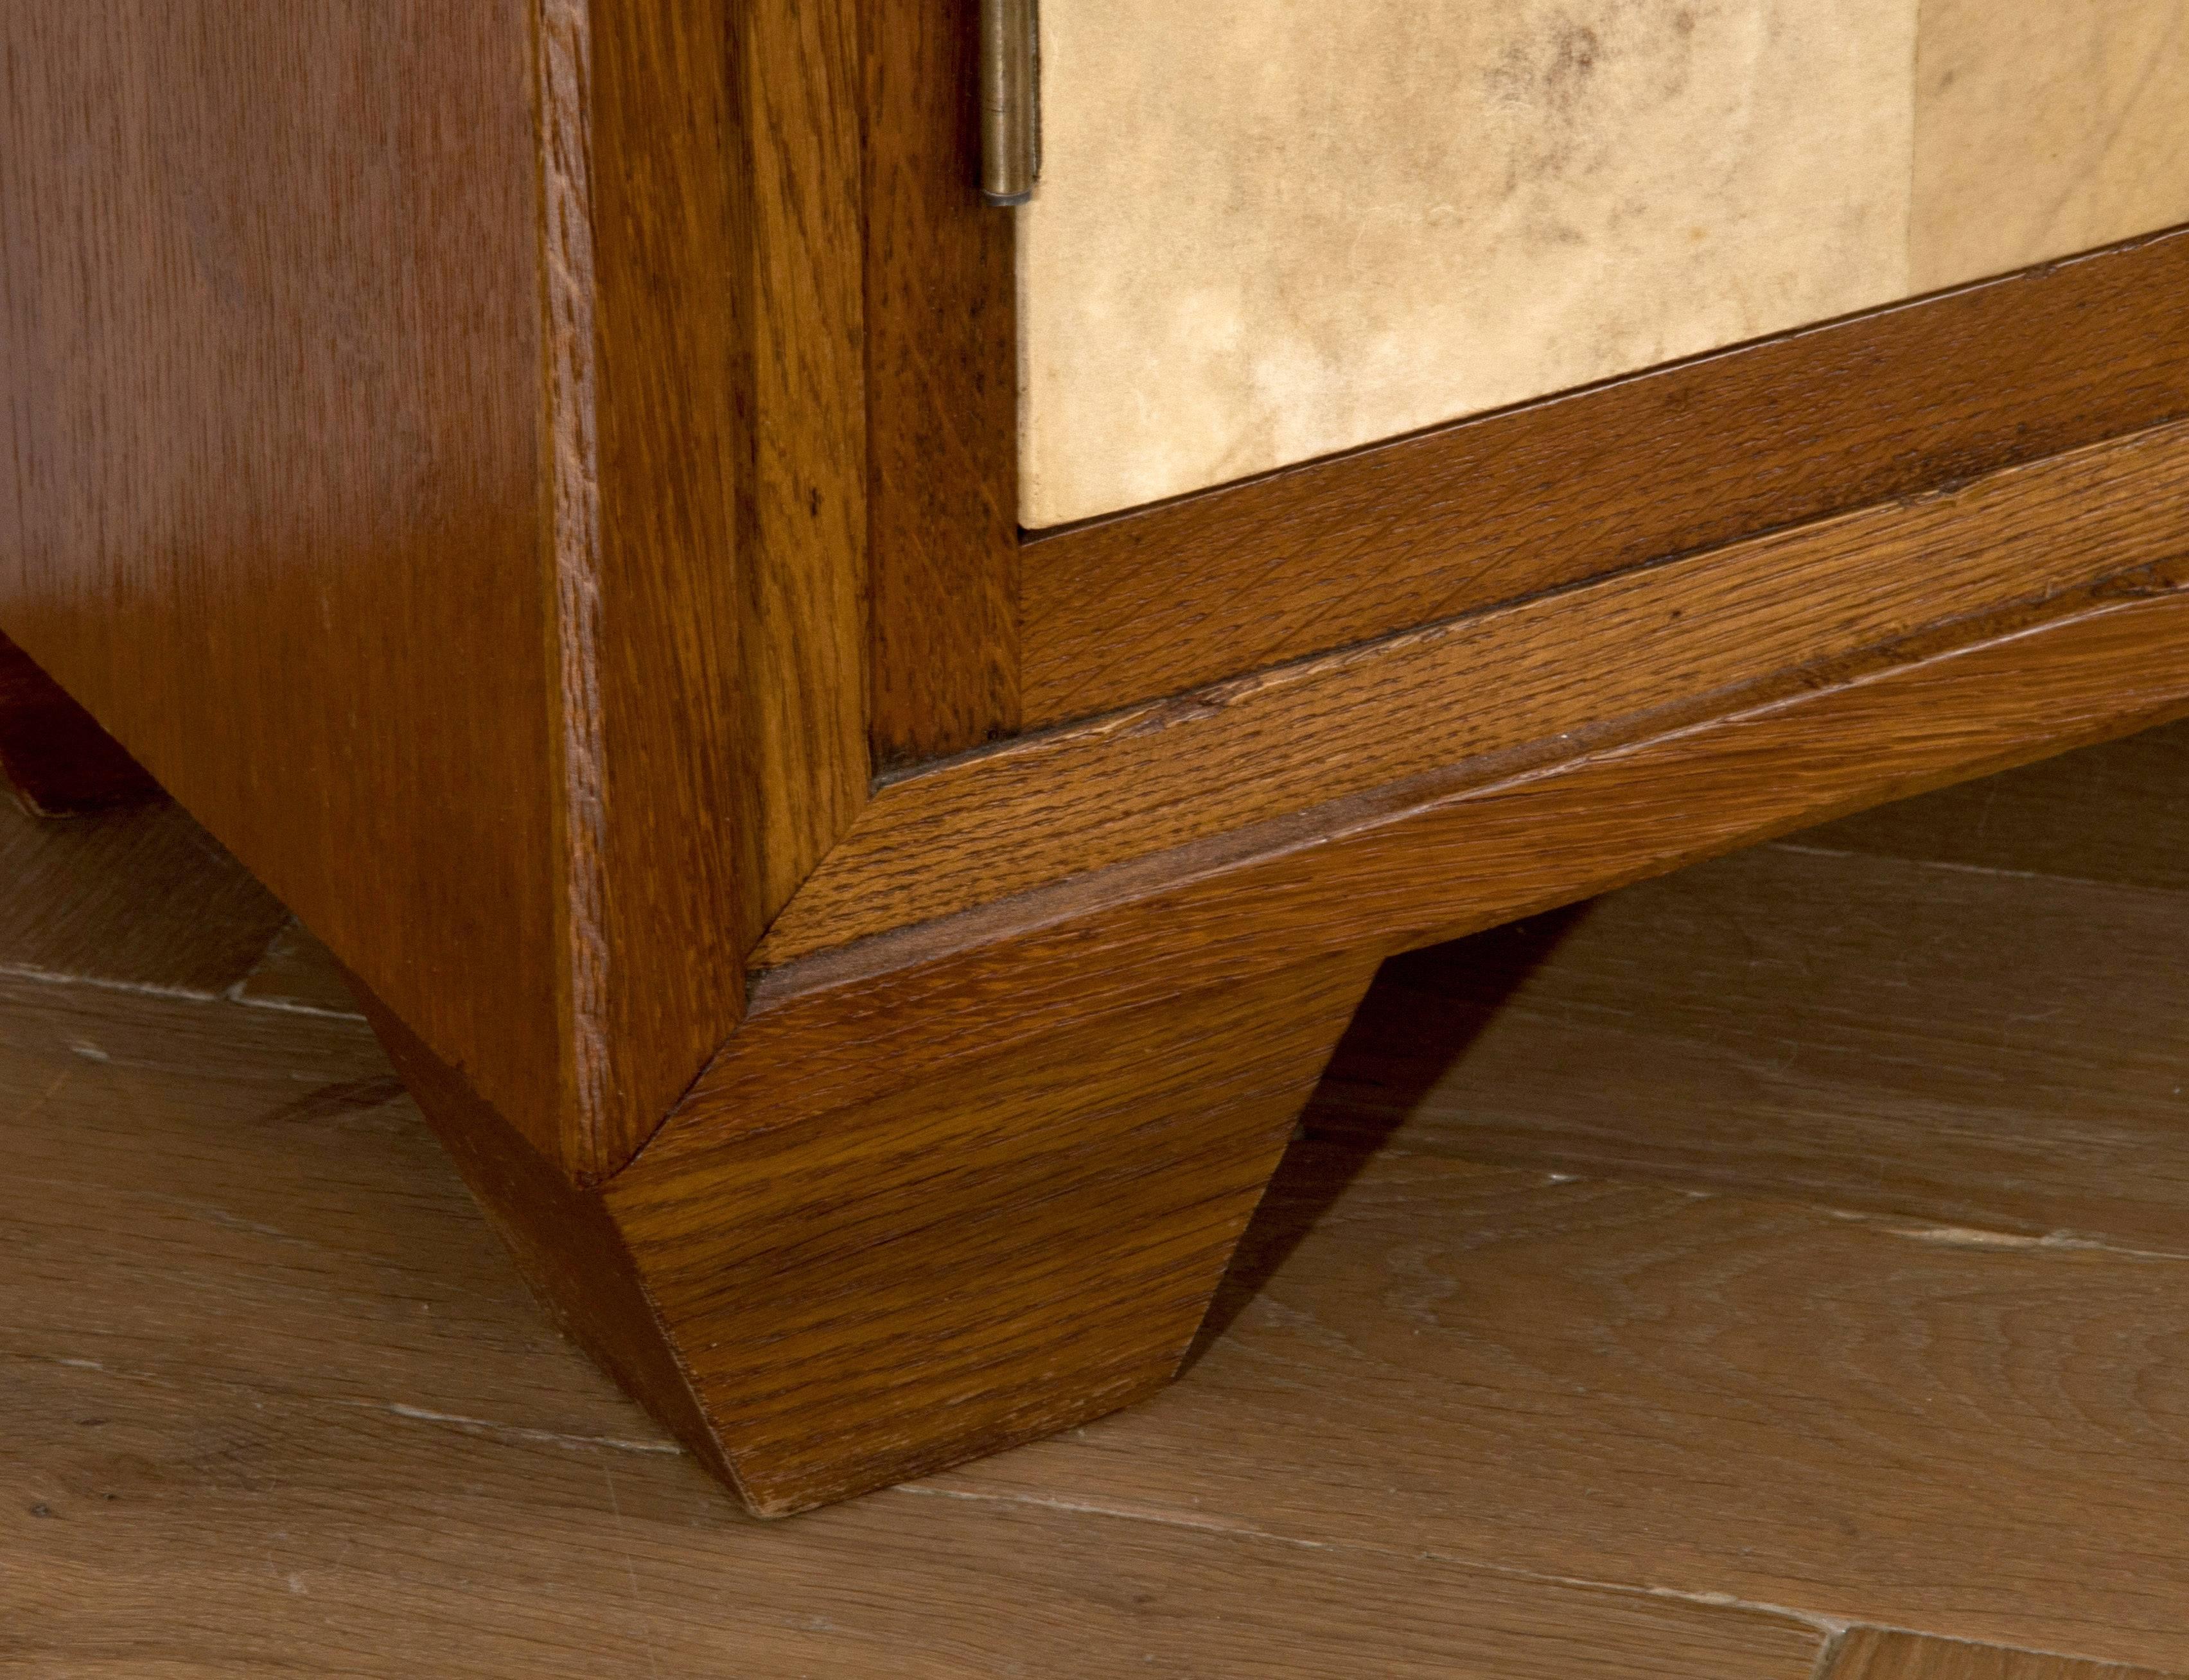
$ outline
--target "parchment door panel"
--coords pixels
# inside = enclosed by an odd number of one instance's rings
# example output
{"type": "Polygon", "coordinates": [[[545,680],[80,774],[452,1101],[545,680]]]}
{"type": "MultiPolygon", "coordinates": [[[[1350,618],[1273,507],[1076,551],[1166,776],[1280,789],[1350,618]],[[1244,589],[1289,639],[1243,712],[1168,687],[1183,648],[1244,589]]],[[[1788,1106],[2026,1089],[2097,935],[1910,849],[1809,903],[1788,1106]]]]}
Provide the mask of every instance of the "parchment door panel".
{"type": "Polygon", "coordinates": [[[1021,217],[1022,523],[1037,529],[1138,505],[2189,220],[2189,0],[1043,0],[1044,178],[1021,217]]]}

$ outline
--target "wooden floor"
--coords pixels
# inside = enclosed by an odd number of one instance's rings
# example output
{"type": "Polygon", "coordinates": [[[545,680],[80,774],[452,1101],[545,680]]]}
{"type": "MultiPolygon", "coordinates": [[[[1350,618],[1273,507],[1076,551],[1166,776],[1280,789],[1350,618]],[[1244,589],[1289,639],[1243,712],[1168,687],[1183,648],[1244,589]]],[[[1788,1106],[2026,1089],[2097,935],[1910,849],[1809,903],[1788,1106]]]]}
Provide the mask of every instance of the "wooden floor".
{"type": "Polygon", "coordinates": [[[1185,1380],[1157,1402],[1063,1439],[784,1525],[755,1526],[555,1333],[524,1293],[308,938],[174,811],[42,825],[0,810],[0,1671],[53,1676],[1231,1677],[1662,1677],[1671,1680],[2072,1680],[2189,1671],[2189,735],[2181,727],[1835,827],[1388,967],[1335,1062],[1185,1380]]]}

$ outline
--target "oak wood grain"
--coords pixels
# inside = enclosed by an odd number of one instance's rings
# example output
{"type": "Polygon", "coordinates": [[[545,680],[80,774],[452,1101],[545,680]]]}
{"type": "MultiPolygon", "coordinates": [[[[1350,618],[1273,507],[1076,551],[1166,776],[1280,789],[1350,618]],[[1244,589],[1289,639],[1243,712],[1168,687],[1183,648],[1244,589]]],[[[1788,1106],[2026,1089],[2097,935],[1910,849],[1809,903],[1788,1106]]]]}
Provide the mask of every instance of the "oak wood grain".
{"type": "Polygon", "coordinates": [[[602,1193],[750,1508],[765,1515],[795,1511],[1055,1431],[1142,1399],[1171,1379],[1306,1099],[1373,971],[1371,961],[1343,955],[1308,972],[1287,970],[1191,994],[987,1055],[800,1123],[778,1123],[774,1108],[719,1117],[708,1138],[670,1156],[646,1156],[602,1193]]]}
{"type": "MultiPolygon", "coordinates": [[[[853,821],[868,784],[868,494],[862,18],[850,0],[775,0],[708,13],[710,30],[728,29],[735,59],[729,133],[745,151],[738,214],[740,274],[728,291],[738,308],[738,579],[744,596],[738,646],[753,816],[737,825],[748,892],[740,934],[745,949],[853,821]]],[[[712,42],[704,29],[678,49],[704,56],[712,42]]],[[[701,173],[714,164],[704,146],[688,153],[688,166],[701,173]]]]}
{"type": "Polygon", "coordinates": [[[974,0],[885,0],[863,8],[866,76],[866,262],[873,626],[872,733],[876,765],[891,766],[975,747],[1019,727],[1020,538],[1017,525],[1016,279],[1012,217],[985,206],[978,195],[977,7],[974,0]]]}
{"type": "Polygon", "coordinates": [[[1852,1630],[1839,1643],[1821,1680],[2169,1680],[2169,1677],[2154,1671],[1933,1638],[1920,1635],[1864,1628],[1852,1630]]]}
{"type": "MultiPolygon", "coordinates": [[[[1657,1603],[1632,1593],[1526,1581],[1426,1559],[1325,1551],[1021,1504],[962,1502],[902,1491],[766,1530],[721,1519],[719,1496],[682,1460],[580,1440],[555,1440],[212,1387],[192,1411],[167,1394],[99,1372],[5,1360],[30,1476],[25,1491],[52,1517],[7,1516],[22,1558],[1,1650],[34,1666],[212,1677],[358,1675],[529,1680],[655,1672],[684,1680],[1134,1680],[1152,1672],[1230,1680],[1348,1680],[1372,1649],[1383,1672],[1417,1680],[1561,1680],[1607,1658],[1646,1680],[1805,1680],[1816,1654],[1814,1630],[1757,1609],[1657,1603]]],[[[565,1356],[538,1356],[534,1382],[568,1382],[565,1356]]]]}
{"type": "Polygon", "coordinates": [[[2189,337],[2172,302],[2189,278],[2189,235],[2177,233],[1673,366],[1031,540],[1025,553],[1022,642],[1024,716],[1034,727],[1080,717],[1638,564],[1932,489],[2189,414],[2189,337]]]}
{"type": "Polygon", "coordinates": [[[558,1320],[761,1516],[785,1515],[1070,1426],[1145,1397],[1174,1375],[1298,1112],[1371,976],[1372,960],[1340,956],[1309,976],[1281,971],[982,1056],[822,1113],[778,1114],[772,1100],[714,1128],[708,1144],[664,1158],[649,1151],[601,1191],[572,1188],[360,985],[368,1017],[471,1185],[558,1320]]]}
{"type": "Polygon", "coordinates": [[[574,1069],[558,824],[557,694],[543,518],[539,176],[528,8],[505,0],[456,13],[424,4],[146,9],[99,3],[6,14],[5,340],[8,420],[18,467],[0,494],[0,620],[282,899],[306,914],[433,1038],[459,1052],[546,1150],[561,1150],[574,1069]]]}
{"type": "Polygon", "coordinates": [[[637,1264],[599,1194],[571,1185],[392,1014],[354,976],[348,976],[374,1033],[518,1266],[557,1323],[684,1445],[749,1504],[750,1496],[736,1464],[721,1451],[637,1264]]]}
{"type": "MultiPolygon", "coordinates": [[[[1808,1264],[1773,1208],[1726,1197],[1614,1208],[1615,1190],[1457,1168],[1452,1196],[1414,1201],[1404,1140],[1363,1174],[1359,1148],[1310,1143],[1291,1168],[1225,1303],[1228,1321],[1173,1394],[1058,1446],[765,1530],[721,1520],[718,1497],[653,1426],[548,1333],[359,1022],[90,987],[0,978],[0,1147],[14,1168],[0,1195],[0,1349],[11,1406],[0,1655],[36,1667],[218,1673],[592,1674],[647,1663],[681,1674],[1346,1674],[1803,1676],[1833,1604],[1856,1592],[1815,1554],[1780,1553],[1793,1612],[1743,1608],[1728,1584],[1666,1592],[1666,1562],[1748,1547],[1795,1507],[1870,1571],[1945,1597],[1961,1570],[2011,1578],[2025,1626],[2073,1617],[2092,1590],[2142,1591],[2169,1619],[2181,1596],[2144,1571],[2171,1547],[2111,1569],[2089,1549],[2169,1503],[2166,1487],[2122,1513],[2066,1469],[2141,1474],[2110,1451],[2128,1413],[2020,1374],[2067,1345],[2076,1380],[2170,1335],[2164,1278],[2141,1318],[2118,1293],[2133,1256],[2009,1245],[2018,1280],[2002,1285],[1975,1234],[1812,1215],[1844,1264],[1808,1264]],[[2000,1555],[1905,1496],[1966,1466],[1877,1454],[1881,1396],[1917,1418],[1943,1406],[1937,1385],[1876,1385],[1873,1361],[1807,1345],[1820,1321],[1873,1349],[1918,1349],[1933,1315],[1959,1310],[1983,1335],[1928,1338],[1953,1354],[2008,1341],[2022,1356],[1983,1372],[1971,1473],[2026,1537],[2050,1523],[2050,1552],[2000,1555]],[[1089,1497],[1086,1464],[1249,1478],[1284,1504],[1259,1535],[1204,1508],[1089,1497]],[[1404,1550],[1337,1537],[1315,1524],[1331,1479],[1403,1493],[1434,1543],[1404,1550]],[[1494,1524],[1518,1530],[1569,1578],[1600,1567],[1606,1530],[1632,1567],[1583,1588],[1463,1550],[1494,1524]],[[1205,1440],[1174,1428],[1204,1382],[1259,1383],[1270,1411],[1205,1440]],[[1578,1360],[1619,1359],[1615,1381],[1530,1386],[1528,1356],[1554,1343],[1578,1360]],[[1446,1470],[1444,1411],[1414,1412],[1418,1394],[1473,1417],[1489,1474],[1446,1470]],[[1629,1496],[1677,1441],[1682,1417],[1722,1467],[1666,1477],[1657,1502],[1629,1496]],[[1554,1455],[1599,1451],[1623,1470],[1553,1508],[1554,1455]],[[1717,1361],[1657,1412],[1644,1374],[1685,1358],[1717,1361]],[[1824,1457],[1822,1474],[1739,1479],[1772,1451],[1824,1457]],[[1618,1310],[1605,1329],[1573,1293],[1609,1277],[1618,1310]],[[1909,1249],[1968,1268],[1908,1288],[1909,1249]],[[1029,1489],[986,1484],[1039,1461],[1059,1471],[1029,1489]],[[1476,1360],[1490,1383],[1454,1386],[1453,1359],[1476,1360]],[[1729,1415],[1745,1372],[1756,1404],[1729,1415]],[[1763,1241],[1721,1234],[1754,1216],[1763,1241]]],[[[1954,1641],[1855,1631],[1834,1649],[1959,1680],[2082,1680],[2124,1672],[1954,1641]]],[[[2054,884],[2000,874],[2000,885],[2041,908],[2054,884]]],[[[1889,866],[1789,851],[1788,867],[1889,866]]],[[[1671,1089],[1644,1126],[1677,1115],[1671,1089]]],[[[1632,931],[1644,960],[1659,930],[1632,931]]]]}
{"type": "Polygon", "coordinates": [[[1893,640],[1927,625],[2046,595],[2189,550],[2189,428],[2176,425],[1988,476],[1955,490],[1852,514],[1322,659],[1249,676],[945,765],[885,787],[845,842],[806,884],[755,954],[769,965],[1430,771],[1528,749],[1564,756],[1578,740],[1802,666],[1893,640]]]}
{"type": "Polygon", "coordinates": [[[167,11],[103,3],[8,15],[3,342],[8,425],[18,466],[0,502],[0,621],[224,842],[572,1175],[598,1177],[627,1159],[739,1015],[745,951],[771,909],[764,861],[781,876],[818,853],[864,789],[857,594],[863,567],[853,43],[817,9],[724,7],[507,0],[455,15],[423,3],[167,11]],[[732,98],[732,58],[773,104],[732,98]]]}
{"type": "Polygon", "coordinates": [[[1485,1168],[1393,1150],[1380,1153],[1297,1145],[1247,1242],[1191,1376],[1123,1428],[1102,1425],[937,1479],[957,1493],[1053,1498],[1165,1521],[1368,1546],[1788,1606],[1822,1617],[2178,1670],[2189,1657],[2189,1560],[2175,1541],[2189,1472],[2175,1444],[2189,1399],[2178,1304],[2189,1263],[2103,1251],[2036,1250],[1788,1204],[1485,1168]]]}
{"type": "Polygon", "coordinates": [[[49,817],[80,815],[158,800],[164,795],[147,772],[16,645],[0,635],[0,775],[21,805],[35,814],[49,817]]]}
{"type": "Polygon", "coordinates": [[[1828,817],[2130,732],[2189,712],[2189,599],[2161,569],[2118,585],[2126,600],[1744,710],[1732,700],[1712,719],[1482,785],[1468,780],[1447,793],[1431,778],[1034,893],[1000,906],[789,966],[757,991],[755,1009],[648,1151],[664,1159],[712,1143],[728,1115],[766,1111],[774,1124],[839,1106],[958,1058],[1207,985],[1338,951],[1382,954],[1432,944],[1649,877],[1828,817]]]}
{"type": "MultiPolygon", "coordinates": [[[[718,4],[601,4],[593,0],[540,0],[533,35],[540,242],[525,252],[543,311],[541,547],[552,569],[546,629],[552,665],[550,816],[557,872],[555,997],[563,1089],[552,1133],[504,1095],[468,1043],[445,1036],[307,900],[284,897],[427,1038],[467,1066],[532,1140],[580,1179],[610,1173],[635,1150],[742,1008],[742,950],[762,916],[762,881],[735,840],[784,802],[780,779],[814,766],[775,753],[749,695],[756,681],[788,687],[795,680],[746,623],[756,559],[738,512],[763,492],[756,467],[732,448],[758,376],[737,354],[753,329],[732,307],[742,289],[723,284],[761,238],[743,201],[755,164],[738,155],[726,10],[718,4]]],[[[501,645],[491,656],[514,662],[523,650],[501,645]]],[[[499,867],[490,850],[473,867],[499,867]]]]}

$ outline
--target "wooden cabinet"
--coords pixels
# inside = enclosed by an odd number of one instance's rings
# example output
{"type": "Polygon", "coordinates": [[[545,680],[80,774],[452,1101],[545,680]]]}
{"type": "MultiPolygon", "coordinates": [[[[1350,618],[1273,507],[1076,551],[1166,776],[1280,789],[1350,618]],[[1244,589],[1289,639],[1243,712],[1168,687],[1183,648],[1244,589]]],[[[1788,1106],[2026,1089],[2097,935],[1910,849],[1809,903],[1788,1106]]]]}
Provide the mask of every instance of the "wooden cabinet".
{"type": "MultiPolygon", "coordinates": [[[[1897,3],[1694,5],[1697,41],[1804,42],[1824,69],[1754,73],[1816,100],[1906,47],[1915,78],[1863,120],[1875,153],[1846,198],[1903,241],[1837,290],[1797,213],[1772,259],[1802,286],[1743,339],[1739,311],[1440,398],[1440,356],[1337,342],[1318,378],[1366,391],[1353,433],[1290,423],[1298,384],[1264,390],[1271,446],[1059,495],[1056,467],[1147,453],[1105,417],[1138,369],[1151,436],[1196,424],[1174,298],[1106,339],[1068,289],[1109,226],[1157,252],[1175,218],[1184,285],[1250,189],[1194,205],[1127,200],[1096,153],[1117,89],[1061,79],[1146,49],[1102,30],[1195,26],[1210,89],[1238,85],[1243,10],[1053,2],[1049,176],[1019,211],[980,199],[977,8],[968,0],[551,0],[158,8],[93,0],[0,20],[0,347],[12,471],[0,477],[0,628],[328,941],[478,1193],[561,1317],[762,1513],[793,1510],[1079,1421],[1149,1391],[1174,1369],[1306,1090],[1378,960],[1813,821],[2189,711],[2189,242],[2165,144],[2108,150],[2020,247],[1981,216],[1918,262],[1903,199],[1956,206],[2004,88],[2079,134],[2089,105],[2141,137],[2185,110],[2177,6],[2032,6],[2033,54],[1962,66],[1897,3]],[[2096,43],[2084,82],[2046,82],[2044,25],[2096,43]],[[1107,393],[1059,431],[1040,392],[1083,374],[1107,393]]],[[[1303,30],[1382,27],[1384,60],[1441,65],[1527,141],[1529,54],[1428,41],[1437,8],[1291,3],[1303,30]]],[[[1322,155],[1376,154],[1406,77],[1353,105],[1293,68],[1322,155]]],[[[1339,275],[1332,320],[1384,308],[1398,268],[1451,260],[1420,242],[1339,275]]],[[[1779,182],[1783,119],[1759,103],[1725,164],[1779,182]]],[[[1159,173],[1171,105],[1146,99],[1125,161],[1159,173]]],[[[1686,272],[1656,258],[1618,272],[1641,309],[1686,272]]],[[[1660,138],[1709,121],[1667,94],[1649,109],[1660,138]]],[[[1581,83],[1640,47],[1606,25],[1581,83]]],[[[1700,191],[1665,145],[1666,206],[1700,191]]],[[[1468,167],[1445,135],[1426,179],[1468,167]]]]}

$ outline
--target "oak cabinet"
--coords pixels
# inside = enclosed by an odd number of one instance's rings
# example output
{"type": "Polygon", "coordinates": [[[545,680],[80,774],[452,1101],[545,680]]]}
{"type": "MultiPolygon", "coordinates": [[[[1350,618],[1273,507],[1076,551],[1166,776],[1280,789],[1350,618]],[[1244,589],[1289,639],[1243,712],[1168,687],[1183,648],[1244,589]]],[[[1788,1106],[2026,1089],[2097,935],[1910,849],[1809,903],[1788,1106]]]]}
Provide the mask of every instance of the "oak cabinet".
{"type": "MultiPolygon", "coordinates": [[[[981,201],[979,9],[970,0],[356,0],[172,8],[87,0],[0,19],[0,347],[12,470],[0,476],[0,629],[326,939],[477,1193],[559,1317],[761,1513],[791,1511],[1049,1431],[1145,1395],[1174,1371],[1303,1099],[1378,960],[1850,810],[2189,711],[2189,189],[2183,5],[1891,0],[1453,5],[1044,1],[1043,181],[1015,210],[981,201]]],[[[53,693],[0,727],[52,735],[53,693]]]]}

